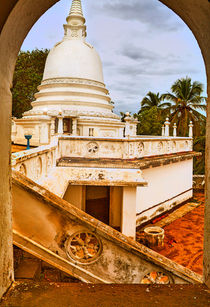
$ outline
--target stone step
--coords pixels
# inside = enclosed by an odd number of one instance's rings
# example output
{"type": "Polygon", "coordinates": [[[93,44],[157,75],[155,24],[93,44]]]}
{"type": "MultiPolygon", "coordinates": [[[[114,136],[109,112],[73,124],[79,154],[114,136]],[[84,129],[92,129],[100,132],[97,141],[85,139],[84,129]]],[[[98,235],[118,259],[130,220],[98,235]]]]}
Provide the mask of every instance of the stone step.
{"type": "Polygon", "coordinates": [[[22,260],[17,269],[15,272],[15,279],[30,279],[35,280],[39,275],[41,271],[41,264],[40,260],[39,260],[27,258],[22,260]]]}

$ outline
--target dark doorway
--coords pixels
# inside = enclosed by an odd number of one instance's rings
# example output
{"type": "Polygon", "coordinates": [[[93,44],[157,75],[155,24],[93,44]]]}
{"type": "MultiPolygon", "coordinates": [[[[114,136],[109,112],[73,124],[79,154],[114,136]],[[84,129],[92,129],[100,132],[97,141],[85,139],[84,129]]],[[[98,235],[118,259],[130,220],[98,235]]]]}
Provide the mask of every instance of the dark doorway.
{"type": "Polygon", "coordinates": [[[63,132],[66,133],[67,133],[71,134],[72,132],[72,119],[70,118],[64,118],[63,121],[63,132]]]}
{"type": "Polygon", "coordinates": [[[87,186],[86,189],[86,212],[101,221],[107,224],[109,224],[109,217],[110,197],[110,188],[105,186],[87,186]]]}

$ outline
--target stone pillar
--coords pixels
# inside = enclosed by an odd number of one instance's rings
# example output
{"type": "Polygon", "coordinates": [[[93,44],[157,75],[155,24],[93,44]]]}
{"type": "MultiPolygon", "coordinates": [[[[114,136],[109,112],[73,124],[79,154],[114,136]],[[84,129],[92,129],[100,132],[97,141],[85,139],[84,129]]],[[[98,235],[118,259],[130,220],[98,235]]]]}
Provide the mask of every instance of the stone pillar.
{"type": "MultiPolygon", "coordinates": [[[[210,100],[208,97],[207,103],[207,108],[206,133],[206,137],[205,166],[206,164],[205,171],[205,204],[204,223],[204,258],[203,256],[204,262],[203,271],[205,284],[210,288],[210,100]]],[[[208,96],[209,98],[210,96],[210,83],[208,86],[208,96]]]]}
{"type": "Polygon", "coordinates": [[[162,128],[162,132],[161,135],[164,136],[165,136],[165,128],[163,124],[162,128]]]}
{"type": "Polygon", "coordinates": [[[123,191],[123,187],[115,186],[112,187],[110,187],[110,206],[109,221],[109,225],[112,227],[116,227],[120,229],[121,232],[121,217],[122,203],[123,191]]]}
{"type": "Polygon", "coordinates": [[[169,127],[170,125],[169,118],[166,118],[165,125],[165,136],[168,137],[169,135],[169,127]]]}
{"type": "Polygon", "coordinates": [[[55,135],[55,118],[53,118],[51,122],[51,130],[50,135],[53,136],[55,135]]]}
{"type": "MultiPolygon", "coordinates": [[[[12,216],[11,193],[11,182],[10,178],[11,174],[11,163],[10,159],[11,153],[11,111],[12,109],[11,104],[12,100],[11,93],[9,87],[9,83],[6,82],[7,78],[0,72],[1,81],[0,94],[0,125],[1,139],[0,162],[0,168],[1,172],[0,181],[0,300],[1,297],[11,284],[14,278],[13,275],[13,266],[12,233],[12,216]]],[[[1,57],[0,62],[1,64],[1,57]]]]}
{"type": "Polygon", "coordinates": [[[130,135],[130,126],[129,122],[126,122],[125,125],[125,137],[131,136],[130,135]]]}
{"type": "Polygon", "coordinates": [[[189,126],[189,137],[191,137],[192,139],[193,135],[193,125],[192,121],[190,121],[189,126]]]}
{"type": "Polygon", "coordinates": [[[72,128],[72,135],[76,136],[77,134],[77,118],[75,118],[73,119],[72,128]]]}
{"type": "Polygon", "coordinates": [[[49,144],[49,127],[48,123],[42,123],[40,129],[40,143],[41,145],[48,144],[49,144]]]}
{"type": "Polygon", "coordinates": [[[176,137],[177,135],[177,127],[176,123],[174,123],[173,128],[173,137],[176,137]]]}
{"type": "Polygon", "coordinates": [[[125,123],[125,137],[129,137],[130,135],[130,127],[131,117],[129,112],[126,112],[125,115],[126,115],[124,119],[125,123]]]}
{"type": "Polygon", "coordinates": [[[119,137],[122,138],[123,138],[124,134],[124,128],[120,128],[119,131],[119,137]]]}
{"type": "Polygon", "coordinates": [[[58,116],[58,134],[63,134],[63,116],[58,116]]]}
{"type": "Polygon", "coordinates": [[[135,187],[123,187],[123,191],[122,208],[121,230],[123,234],[134,239],[135,239],[136,235],[136,208],[137,188],[135,187]]]}

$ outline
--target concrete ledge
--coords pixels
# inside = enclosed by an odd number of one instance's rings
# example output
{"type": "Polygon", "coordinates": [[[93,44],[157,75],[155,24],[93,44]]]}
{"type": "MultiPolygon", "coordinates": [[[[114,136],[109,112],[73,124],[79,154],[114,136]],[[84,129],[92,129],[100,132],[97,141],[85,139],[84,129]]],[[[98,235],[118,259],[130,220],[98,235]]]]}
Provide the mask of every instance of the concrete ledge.
{"type": "Polygon", "coordinates": [[[91,158],[69,157],[63,157],[57,160],[57,166],[66,167],[70,167],[68,166],[75,167],[99,167],[103,166],[103,168],[130,168],[141,169],[141,170],[152,167],[158,167],[162,165],[166,165],[172,163],[174,163],[191,159],[196,156],[200,156],[202,153],[190,151],[192,152],[185,152],[170,154],[161,155],[155,156],[151,156],[135,159],[126,159],[104,158],[91,158]]]}
{"type": "Polygon", "coordinates": [[[153,307],[163,307],[167,306],[174,307],[185,307],[189,306],[193,307],[202,306],[209,306],[210,296],[210,292],[205,286],[195,285],[168,285],[170,286],[157,285],[95,285],[79,283],[80,284],[48,283],[35,283],[31,282],[19,283],[15,282],[8,292],[3,298],[1,305],[3,307],[15,306],[22,307],[27,307],[31,306],[36,307],[46,307],[51,306],[62,307],[66,306],[85,307],[89,306],[94,307],[115,307],[113,306],[124,307],[144,306],[153,307]]]}

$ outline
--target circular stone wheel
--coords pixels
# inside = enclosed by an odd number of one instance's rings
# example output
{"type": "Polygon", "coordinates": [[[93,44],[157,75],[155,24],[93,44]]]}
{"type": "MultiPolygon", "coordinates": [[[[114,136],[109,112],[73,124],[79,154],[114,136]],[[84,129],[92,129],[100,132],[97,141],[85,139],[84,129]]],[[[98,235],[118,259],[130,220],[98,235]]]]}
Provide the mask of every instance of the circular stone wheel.
{"type": "Polygon", "coordinates": [[[170,280],[168,276],[162,272],[158,272],[154,271],[152,272],[151,272],[144,276],[145,277],[141,280],[141,284],[170,284],[170,280]]]}
{"type": "Polygon", "coordinates": [[[66,245],[66,250],[68,257],[81,263],[86,264],[90,263],[98,259],[100,255],[102,250],[102,246],[101,241],[97,238],[95,234],[87,231],[81,231],[74,234],[67,240],[66,245]]]}

